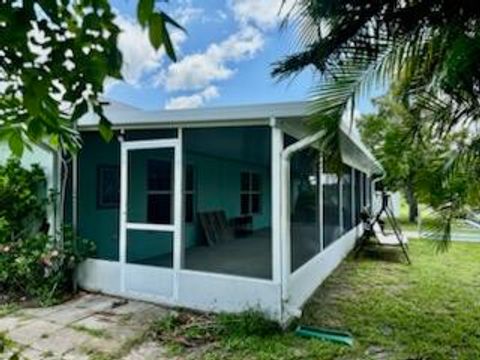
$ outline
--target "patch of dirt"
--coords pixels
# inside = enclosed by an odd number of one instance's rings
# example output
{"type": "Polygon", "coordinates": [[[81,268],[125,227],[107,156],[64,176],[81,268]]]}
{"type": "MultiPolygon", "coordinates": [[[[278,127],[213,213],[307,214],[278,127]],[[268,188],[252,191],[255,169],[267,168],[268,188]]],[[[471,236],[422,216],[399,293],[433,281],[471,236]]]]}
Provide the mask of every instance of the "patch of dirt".
{"type": "Polygon", "coordinates": [[[172,312],[169,317],[153,326],[152,334],[155,339],[163,343],[180,345],[186,349],[199,347],[216,342],[218,339],[215,331],[216,325],[213,317],[207,314],[200,314],[185,312],[172,312]]]}

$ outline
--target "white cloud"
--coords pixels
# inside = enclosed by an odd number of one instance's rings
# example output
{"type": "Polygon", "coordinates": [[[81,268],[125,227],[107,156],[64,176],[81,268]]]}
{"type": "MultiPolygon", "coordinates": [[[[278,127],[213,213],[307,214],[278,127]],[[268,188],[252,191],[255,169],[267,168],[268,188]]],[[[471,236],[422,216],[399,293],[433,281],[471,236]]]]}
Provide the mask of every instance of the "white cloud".
{"type": "Polygon", "coordinates": [[[165,109],[177,109],[196,108],[204,105],[205,102],[211,99],[218,97],[219,93],[217,87],[211,85],[206,88],[202,91],[188,96],[180,96],[169,99],[165,105],[165,109]]]}
{"type": "Polygon", "coordinates": [[[298,0],[229,0],[229,5],[234,14],[235,17],[239,22],[247,24],[253,24],[265,30],[270,29],[280,23],[282,16],[285,16],[295,5],[298,0]]]}
{"type": "MultiPolygon", "coordinates": [[[[125,82],[131,85],[138,86],[144,77],[157,73],[162,66],[165,57],[165,52],[162,48],[158,51],[153,48],[149,39],[148,32],[142,28],[135,19],[129,18],[118,14],[115,21],[122,31],[119,35],[118,40],[118,46],[123,55],[123,60],[122,73],[125,82]]],[[[178,52],[182,43],[187,39],[187,35],[183,32],[177,29],[172,29],[170,32],[171,38],[175,48],[178,52]]],[[[188,19],[184,17],[181,24],[185,24],[191,17],[188,19]]]]}
{"type": "Polygon", "coordinates": [[[177,0],[178,6],[172,11],[171,15],[173,19],[183,26],[184,26],[195,21],[203,18],[204,12],[204,8],[194,7],[191,0],[177,0]]]}
{"type": "Polygon", "coordinates": [[[193,54],[186,56],[179,62],[171,64],[159,80],[159,82],[165,84],[167,91],[192,90],[198,90],[209,86],[212,82],[216,81],[229,79],[234,74],[235,70],[227,65],[253,57],[257,52],[263,48],[264,40],[262,33],[253,27],[248,26],[241,29],[223,41],[217,44],[211,44],[205,52],[193,54]]]}
{"type": "Polygon", "coordinates": [[[118,15],[115,21],[122,31],[118,38],[118,46],[123,55],[123,61],[122,74],[126,82],[131,85],[138,85],[141,79],[144,75],[157,69],[161,66],[162,60],[164,55],[163,51],[156,51],[151,45],[146,31],[142,29],[138,23],[132,19],[118,15]]]}

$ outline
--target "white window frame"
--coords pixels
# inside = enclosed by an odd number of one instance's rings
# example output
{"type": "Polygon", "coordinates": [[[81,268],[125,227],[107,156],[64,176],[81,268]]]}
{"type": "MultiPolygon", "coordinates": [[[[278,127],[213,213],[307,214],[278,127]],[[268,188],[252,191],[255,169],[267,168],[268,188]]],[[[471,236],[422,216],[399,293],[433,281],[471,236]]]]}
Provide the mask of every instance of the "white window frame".
{"type": "MultiPolygon", "coordinates": [[[[174,185],[173,183],[170,189],[171,190],[149,190],[148,187],[148,173],[147,176],[147,192],[146,190],[147,198],[147,219],[149,218],[148,207],[148,199],[149,195],[170,195],[171,199],[172,199],[170,209],[170,216],[171,220],[170,224],[173,224],[174,220],[173,218],[174,214],[174,210],[175,206],[174,201],[174,185]]],[[[174,174],[175,170],[175,162],[173,158],[173,161],[169,161],[171,169],[171,173],[174,174]]],[[[151,161],[163,161],[165,160],[157,159],[148,159],[147,162],[147,172],[148,170],[148,162],[151,161]]]]}
{"type": "Polygon", "coordinates": [[[242,170],[240,173],[240,214],[243,216],[252,216],[261,214],[263,210],[262,207],[262,181],[261,174],[258,172],[250,170],[242,170]],[[247,195],[249,198],[249,208],[247,213],[242,213],[242,204],[241,202],[243,195],[247,195]],[[252,206],[253,202],[252,200],[254,195],[258,195],[259,199],[259,212],[252,212],[252,206]],[[243,174],[248,174],[249,182],[249,190],[242,190],[242,182],[243,174]],[[253,175],[258,176],[259,182],[259,190],[253,190],[252,188],[253,180],[252,182],[253,175]]]}

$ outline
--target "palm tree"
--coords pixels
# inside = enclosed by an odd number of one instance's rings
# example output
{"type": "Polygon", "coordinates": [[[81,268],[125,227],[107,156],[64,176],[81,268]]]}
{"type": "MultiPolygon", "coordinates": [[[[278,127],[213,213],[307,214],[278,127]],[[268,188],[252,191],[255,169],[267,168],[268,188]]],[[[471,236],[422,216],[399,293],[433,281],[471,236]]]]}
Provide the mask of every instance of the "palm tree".
{"type": "Polygon", "coordinates": [[[427,133],[430,138],[439,141],[457,131],[469,129],[468,141],[453,149],[438,167],[438,176],[445,188],[444,198],[437,203],[444,240],[450,240],[451,221],[468,206],[479,206],[471,192],[462,193],[447,190],[447,186],[458,174],[466,172],[480,174],[480,136],[477,130],[480,108],[480,8],[475,1],[460,0],[299,0],[286,21],[293,22],[299,29],[301,50],[274,64],[273,75],[281,79],[291,76],[312,66],[320,77],[319,85],[313,91],[312,126],[317,130],[325,130],[322,143],[328,147],[327,158],[339,158],[338,133],[340,121],[349,111],[353,112],[356,103],[373,90],[384,88],[394,82],[399,83],[404,94],[408,96],[409,106],[422,114],[412,126],[412,137],[427,133]]]}

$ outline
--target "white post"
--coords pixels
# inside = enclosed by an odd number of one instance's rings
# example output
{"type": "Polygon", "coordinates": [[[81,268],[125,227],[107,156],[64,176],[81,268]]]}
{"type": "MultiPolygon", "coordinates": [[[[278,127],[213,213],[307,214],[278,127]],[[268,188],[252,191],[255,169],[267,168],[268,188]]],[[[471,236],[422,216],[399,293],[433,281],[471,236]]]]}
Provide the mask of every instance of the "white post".
{"type": "Polygon", "coordinates": [[[174,234],[174,256],[173,265],[175,277],[174,278],[174,299],[178,299],[178,272],[180,271],[184,264],[183,227],[183,198],[184,200],[183,191],[183,161],[182,138],[182,129],[178,129],[178,142],[175,146],[174,159],[174,225],[175,229],[174,234]]]}
{"type": "Polygon", "coordinates": [[[74,234],[78,235],[78,158],[76,154],[72,156],[72,175],[71,173],[72,179],[72,229],[74,234]]]}
{"type": "Polygon", "coordinates": [[[290,227],[290,159],[293,154],[309,146],[320,139],[324,132],[320,131],[296,142],[283,149],[281,153],[281,179],[282,177],[281,188],[282,199],[281,206],[281,224],[282,232],[281,236],[282,240],[282,250],[281,254],[283,267],[282,268],[282,299],[284,302],[288,302],[288,283],[291,270],[291,250],[290,227]]]}
{"type": "Polygon", "coordinates": [[[127,209],[128,183],[127,185],[128,177],[128,152],[126,146],[126,144],[122,142],[121,144],[121,148],[120,179],[121,177],[120,185],[120,211],[119,238],[120,241],[119,248],[120,276],[121,280],[121,291],[123,294],[126,290],[125,283],[125,268],[126,260],[127,238],[127,230],[126,226],[127,220],[127,209]]]}
{"type": "Polygon", "coordinates": [[[288,301],[288,281],[291,270],[291,246],[290,223],[290,159],[286,157],[282,157],[282,182],[281,187],[282,191],[281,216],[281,224],[282,232],[281,236],[282,242],[282,253],[281,251],[282,259],[282,299],[284,302],[288,301]]]}
{"type": "Polygon", "coordinates": [[[282,279],[282,259],[281,232],[282,234],[281,223],[282,212],[281,205],[282,200],[281,185],[281,153],[283,149],[283,131],[276,126],[275,118],[271,118],[271,195],[271,208],[272,244],[272,278],[274,283],[281,283],[282,279]]]}

